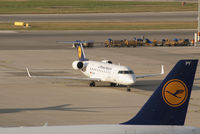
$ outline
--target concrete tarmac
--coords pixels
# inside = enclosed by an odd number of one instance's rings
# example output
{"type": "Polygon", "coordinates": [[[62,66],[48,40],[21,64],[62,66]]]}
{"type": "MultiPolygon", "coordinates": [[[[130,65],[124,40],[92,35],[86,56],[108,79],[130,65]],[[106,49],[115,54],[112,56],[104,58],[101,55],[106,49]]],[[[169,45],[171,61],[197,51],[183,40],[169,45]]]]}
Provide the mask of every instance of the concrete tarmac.
{"type": "Polygon", "coordinates": [[[72,49],[71,44],[60,44],[55,42],[58,41],[64,41],[85,40],[93,40],[98,43],[95,43],[96,47],[104,47],[103,42],[107,39],[109,38],[121,40],[126,39],[141,38],[142,38],[143,35],[145,38],[149,38],[150,40],[154,40],[171,39],[171,40],[175,38],[181,39],[185,39],[187,38],[191,40],[194,36],[194,33],[198,31],[196,30],[140,30],[136,31],[130,30],[118,30],[108,31],[104,30],[100,31],[90,31],[85,30],[81,31],[0,31],[0,39],[1,41],[0,50],[36,50],[57,49],[65,49],[67,48],[72,49]]]}
{"type": "Polygon", "coordinates": [[[0,15],[0,22],[12,22],[16,21],[35,22],[142,22],[161,21],[197,21],[197,12],[193,11],[189,11],[185,12],[154,12],[134,13],[102,13],[82,14],[22,14],[0,15]]]}
{"type": "MultiPolygon", "coordinates": [[[[90,124],[114,124],[123,122],[128,120],[134,116],[147,100],[156,88],[178,60],[183,59],[194,58],[199,59],[200,55],[200,47],[149,47],[127,48],[112,48],[96,47],[85,50],[86,55],[89,59],[98,60],[109,59],[114,63],[128,66],[133,69],[136,74],[141,74],[156,73],[160,72],[161,64],[165,65],[165,75],[158,77],[146,78],[138,80],[136,84],[132,88],[132,92],[126,92],[126,87],[110,87],[105,83],[97,83],[97,87],[89,87],[87,83],[78,81],[45,79],[31,79],[27,77],[25,67],[29,67],[29,69],[33,75],[49,75],[58,76],[56,75],[83,77],[81,73],[72,69],[71,63],[77,59],[76,50],[64,45],[61,47],[54,42],[57,40],[72,40],[78,37],[82,39],[88,39],[95,38],[95,40],[100,40],[109,35],[113,37],[119,37],[123,38],[126,35],[132,36],[132,33],[124,31],[125,35],[121,35],[115,32],[107,32],[110,34],[105,34],[101,31],[95,35],[93,32],[87,32],[79,31],[69,33],[52,31],[34,32],[0,32],[0,89],[0,126],[42,126],[46,121],[50,125],[67,125],[90,124]]],[[[198,65],[190,103],[186,120],[186,125],[200,127],[200,106],[199,102],[200,98],[200,70],[198,65]]]]}

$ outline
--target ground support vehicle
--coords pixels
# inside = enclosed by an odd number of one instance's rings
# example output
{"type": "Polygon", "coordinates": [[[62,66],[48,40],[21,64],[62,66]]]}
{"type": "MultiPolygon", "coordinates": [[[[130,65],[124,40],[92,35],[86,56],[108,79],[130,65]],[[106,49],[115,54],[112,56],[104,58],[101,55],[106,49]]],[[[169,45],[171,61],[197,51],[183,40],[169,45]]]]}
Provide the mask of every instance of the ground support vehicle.
{"type": "Polygon", "coordinates": [[[126,40],[125,38],[124,42],[125,46],[130,47],[136,47],[137,45],[137,41],[135,40],[126,40]]]}

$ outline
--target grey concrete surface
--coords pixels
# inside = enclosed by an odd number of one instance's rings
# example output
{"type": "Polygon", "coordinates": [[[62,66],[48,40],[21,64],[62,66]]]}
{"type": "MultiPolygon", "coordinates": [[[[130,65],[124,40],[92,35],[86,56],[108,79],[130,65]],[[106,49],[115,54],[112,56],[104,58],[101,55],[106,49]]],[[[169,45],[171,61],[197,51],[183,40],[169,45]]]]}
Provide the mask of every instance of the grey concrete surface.
{"type": "MultiPolygon", "coordinates": [[[[113,88],[104,83],[97,83],[97,87],[89,87],[87,83],[78,81],[39,79],[32,79],[28,78],[24,68],[28,66],[32,74],[39,75],[52,75],[75,76],[82,76],[80,73],[73,70],[70,64],[77,58],[76,50],[70,47],[60,46],[54,42],[57,40],[70,39],[72,40],[78,37],[82,39],[96,38],[94,40],[100,40],[109,35],[113,37],[117,37],[132,36],[132,33],[124,31],[125,35],[113,32],[106,32],[110,34],[104,34],[101,30],[100,34],[91,32],[77,32],[65,33],[64,31],[52,33],[52,31],[42,32],[22,32],[18,33],[10,32],[0,32],[0,100],[0,126],[40,126],[47,122],[51,125],[66,125],[89,124],[112,124],[124,122],[133,117],[150,96],[161,81],[179,59],[194,58],[200,59],[200,47],[163,47],[115,48],[109,48],[97,47],[85,50],[86,56],[90,59],[99,60],[108,59],[118,64],[126,65],[133,69],[136,74],[156,73],[160,71],[160,65],[164,64],[166,74],[160,77],[147,78],[138,80],[136,84],[132,88],[132,92],[128,93],[125,87],[119,87],[113,88]]],[[[200,70],[198,66],[192,94],[186,121],[186,125],[200,127],[200,74],[200,70]]]]}
{"type": "Polygon", "coordinates": [[[191,11],[187,11],[189,12],[155,12],[135,13],[104,13],[84,14],[26,14],[6,15],[0,15],[0,22],[12,22],[16,21],[35,22],[76,22],[74,21],[83,22],[140,22],[159,21],[197,21],[197,12],[191,11]]]}
{"type": "Polygon", "coordinates": [[[96,47],[103,47],[103,41],[109,38],[116,39],[133,39],[134,37],[139,38],[141,38],[141,36],[145,36],[145,38],[149,38],[151,40],[160,40],[168,38],[169,39],[180,38],[184,38],[193,39],[195,31],[196,32],[198,31],[194,30],[150,30],[126,31],[120,30],[122,31],[86,31],[82,30],[84,31],[0,31],[0,42],[1,40],[0,50],[32,50],[59,49],[71,48],[71,44],[59,44],[55,42],[58,41],[64,41],[85,40],[93,40],[98,43],[95,43],[96,47]]]}

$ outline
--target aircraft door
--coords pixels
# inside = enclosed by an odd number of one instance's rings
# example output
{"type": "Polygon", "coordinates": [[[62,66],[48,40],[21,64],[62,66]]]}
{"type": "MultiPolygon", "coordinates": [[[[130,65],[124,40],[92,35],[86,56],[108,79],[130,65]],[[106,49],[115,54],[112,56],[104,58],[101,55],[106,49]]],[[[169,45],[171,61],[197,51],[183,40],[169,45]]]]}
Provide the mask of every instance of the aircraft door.
{"type": "Polygon", "coordinates": [[[117,74],[115,70],[112,70],[109,75],[109,76],[110,81],[114,81],[112,82],[117,83],[118,79],[118,78],[117,74]]]}

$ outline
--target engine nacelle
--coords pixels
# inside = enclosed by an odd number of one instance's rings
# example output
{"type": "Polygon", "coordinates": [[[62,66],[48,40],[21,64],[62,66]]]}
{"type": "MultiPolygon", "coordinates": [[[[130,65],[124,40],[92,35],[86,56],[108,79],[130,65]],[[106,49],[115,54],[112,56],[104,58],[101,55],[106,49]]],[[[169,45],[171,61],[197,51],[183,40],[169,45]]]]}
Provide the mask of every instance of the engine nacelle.
{"type": "Polygon", "coordinates": [[[72,67],[76,70],[79,70],[85,68],[86,66],[86,64],[84,62],[80,61],[75,61],[72,63],[72,67]]]}
{"type": "Polygon", "coordinates": [[[112,64],[112,61],[108,60],[102,60],[101,62],[112,64]]]}

